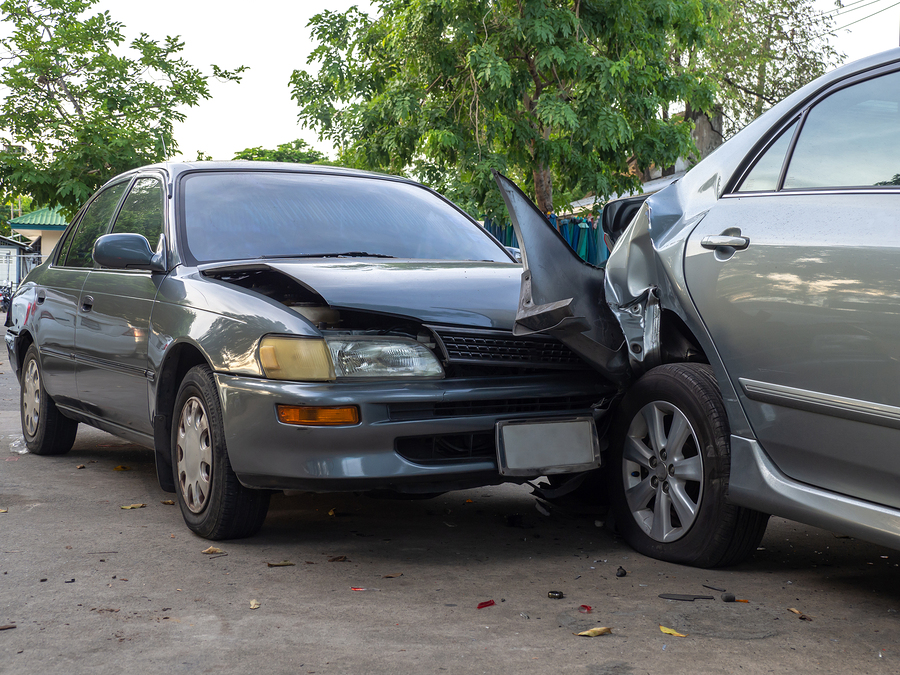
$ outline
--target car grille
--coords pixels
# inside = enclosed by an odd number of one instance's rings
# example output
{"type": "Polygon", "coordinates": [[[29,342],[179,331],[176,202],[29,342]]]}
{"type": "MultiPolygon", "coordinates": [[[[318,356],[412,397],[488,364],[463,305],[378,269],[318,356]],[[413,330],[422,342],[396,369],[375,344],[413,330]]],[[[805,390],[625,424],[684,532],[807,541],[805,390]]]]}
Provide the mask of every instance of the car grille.
{"type": "Polygon", "coordinates": [[[433,326],[427,326],[435,335],[447,361],[451,363],[461,363],[553,368],[562,369],[576,369],[585,367],[585,362],[567,347],[555,339],[547,336],[518,337],[507,331],[500,331],[460,329],[433,326]]]}
{"type": "Polygon", "coordinates": [[[388,405],[389,418],[393,421],[426,420],[436,418],[509,415],[539,413],[589,411],[594,404],[599,402],[603,396],[591,395],[510,399],[469,400],[433,403],[394,403],[388,405]]]}
{"type": "Polygon", "coordinates": [[[395,442],[395,449],[398,454],[408,460],[420,464],[443,464],[496,458],[494,432],[476,432],[478,433],[437,435],[433,436],[397,438],[395,442]]]}

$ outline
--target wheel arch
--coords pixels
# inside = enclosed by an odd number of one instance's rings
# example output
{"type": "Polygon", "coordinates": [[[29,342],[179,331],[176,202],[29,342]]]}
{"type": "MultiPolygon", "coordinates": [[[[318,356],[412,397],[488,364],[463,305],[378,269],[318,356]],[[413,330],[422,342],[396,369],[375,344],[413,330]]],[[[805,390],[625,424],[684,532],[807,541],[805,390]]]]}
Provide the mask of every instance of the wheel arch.
{"type": "Polygon", "coordinates": [[[175,401],[180,384],[189,370],[198,365],[212,366],[199,347],[189,342],[179,342],[171,346],[158,372],[155,392],[153,425],[154,431],[154,450],[158,481],[162,489],[167,492],[176,492],[171,459],[171,427],[175,401]]]}
{"type": "Polygon", "coordinates": [[[15,339],[14,348],[16,360],[16,373],[17,380],[21,381],[22,363],[28,349],[35,341],[30,331],[23,329],[15,339]]]}

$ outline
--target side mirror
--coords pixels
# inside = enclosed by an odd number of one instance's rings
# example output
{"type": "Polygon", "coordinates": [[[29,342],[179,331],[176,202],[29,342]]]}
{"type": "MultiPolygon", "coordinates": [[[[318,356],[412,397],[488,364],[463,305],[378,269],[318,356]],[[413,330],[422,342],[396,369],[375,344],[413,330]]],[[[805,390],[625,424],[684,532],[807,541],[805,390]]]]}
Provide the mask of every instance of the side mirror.
{"type": "Polygon", "coordinates": [[[166,272],[165,253],[154,253],[150,248],[148,240],[140,234],[128,233],[114,233],[101,236],[96,241],[93,248],[92,256],[95,262],[104,267],[115,269],[140,269],[155,272],[166,272]]]}

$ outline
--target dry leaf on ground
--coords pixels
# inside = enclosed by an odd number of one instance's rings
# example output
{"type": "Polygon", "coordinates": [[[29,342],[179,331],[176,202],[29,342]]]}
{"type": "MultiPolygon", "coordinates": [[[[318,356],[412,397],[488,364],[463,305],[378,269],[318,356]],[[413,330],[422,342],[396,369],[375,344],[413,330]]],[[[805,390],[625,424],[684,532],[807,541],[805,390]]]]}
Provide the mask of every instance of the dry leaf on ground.
{"type": "Polygon", "coordinates": [[[610,627],[597,627],[578,633],[573,633],[578,636],[593,637],[603,635],[612,634],[612,631],[610,627]]]}
{"type": "Polygon", "coordinates": [[[795,608],[788,608],[788,612],[789,611],[799,616],[799,620],[809,621],[813,621],[812,617],[805,614],[795,608]]]}
{"type": "Polygon", "coordinates": [[[401,573],[393,573],[389,574],[386,574],[381,577],[387,579],[393,578],[397,578],[403,576],[403,574],[401,573]]]}
{"type": "Polygon", "coordinates": [[[345,555],[339,555],[341,556],[336,556],[328,559],[328,562],[350,562],[345,555]]]}
{"type": "Polygon", "coordinates": [[[137,504],[133,504],[122,506],[119,508],[126,510],[143,508],[147,505],[143,503],[135,503],[137,504]]]}
{"type": "Polygon", "coordinates": [[[86,465],[82,464],[80,464],[76,466],[76,469],[85,469],[86,467],[86,465]]]}
{"type": "Polygon", "coordinates": [[[254,599],[250,599],[250,609],[253,610],[257,609],[261,606],[258,600],[254,599]]]}
{"type": "Polygon", "coordinates": [[[666,634],[678,637],[687,637],[687,635],[678,632],[673,629],[660,625],[659,626],[660,631],[666,634]]]}
{"type": "Polygon", "coordinates": [[[0,508],[0,513],[8,513],[8,509],[4,508],[0,508]]]}
{"type": "Polygon", "coordinates": [[[275,563],[271,563],[267,562],[267,566],[271,568],[274,567],[280,567],[295,566],[295,563],[286,560],[279,562],[275,563]]]}
{"type": "Polygon", "coordinates": [[[222,553],[222,550],[218,548],[211,546],[201,552],[204,554],[209,554],[207,555],[222,553]]]}
{"type": "Polygon", "coordinates": [[[127,466],[120,465],[113,468],[114,471],[127,471],[131,470],[131,468],[127,466]]]}
{"type": "Polygon", "coordinates": [[[168,500],[162,500],[160,503],[164,505],[175,505],[175,501],[170,499],[168,500]]]}

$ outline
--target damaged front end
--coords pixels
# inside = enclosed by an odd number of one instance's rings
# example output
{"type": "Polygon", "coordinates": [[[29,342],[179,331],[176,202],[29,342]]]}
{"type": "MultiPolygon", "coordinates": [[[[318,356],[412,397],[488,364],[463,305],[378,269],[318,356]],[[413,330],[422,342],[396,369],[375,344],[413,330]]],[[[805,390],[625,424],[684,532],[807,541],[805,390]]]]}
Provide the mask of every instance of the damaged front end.
{"type": "Polygon", "coordinates": [[[539,210],[514,183],[499,173],[494,175],[507,207],[521,247],[524,268],[514,331],[518,335],[545,333],[558,339],[584,359],[608,380],[623,389],[633,379],[661,362],[661,311],[657,264],[650,232],[650,207],[645,203],[613,249],[605,268],[592,266],[579,257],[539,210]]]}

